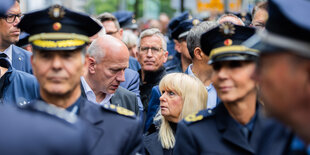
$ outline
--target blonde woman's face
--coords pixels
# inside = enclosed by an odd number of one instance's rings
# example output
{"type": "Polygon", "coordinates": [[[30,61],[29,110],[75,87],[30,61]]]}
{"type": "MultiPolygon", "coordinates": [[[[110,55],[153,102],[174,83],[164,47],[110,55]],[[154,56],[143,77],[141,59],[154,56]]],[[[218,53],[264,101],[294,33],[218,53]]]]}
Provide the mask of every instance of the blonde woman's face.
{"type": "Polygon", "coordinates": [[[164,90],[162,91],[162,95],[160,98],[160,107],[162,116],[168,121],[177,123],[179,121],[179,117],[181,113],[183,106],[183,101],[182,97],[178,95],[175,91],[169,90],[164,90]]]}
{"type": "Polygon", "coordinates": [[[225,62],[221,62],[215,63],[212,65],[214,70],[213,77],[212,75],[212,80],[219,96],[221,100],[225,103],[226,102],[234,102],[238,100],[241,100],[249,95],[254,95],[256,94],[256,90],[255,88],[256,82],[253,78],[253,74],[255,70],[255,63],[251,62],[239,61],[227,61],[225,62]]]}

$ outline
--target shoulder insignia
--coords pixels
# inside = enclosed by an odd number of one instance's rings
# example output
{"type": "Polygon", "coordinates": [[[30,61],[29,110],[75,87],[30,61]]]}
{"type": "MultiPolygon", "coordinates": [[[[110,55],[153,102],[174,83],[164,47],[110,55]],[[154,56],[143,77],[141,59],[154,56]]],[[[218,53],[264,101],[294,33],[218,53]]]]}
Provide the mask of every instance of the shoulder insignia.
{"type": "Polygon", "coordinates": [[[104,104],[103,107],[108,110],[118,113],[118,114],[132,117],[135,117],[135,113],[134,112],[122,107],[111,104],[107,105],[109,104],[104,104]]]}
{"type": "Polygon", "coordinates": [[[191,124],[195,122],[197,122],[209,116],[213,115],[212,109],[205,109],[207,110],[203,110],[196,113],[191,114],[185,117],[184,120],[186,124],[191,124]]]}

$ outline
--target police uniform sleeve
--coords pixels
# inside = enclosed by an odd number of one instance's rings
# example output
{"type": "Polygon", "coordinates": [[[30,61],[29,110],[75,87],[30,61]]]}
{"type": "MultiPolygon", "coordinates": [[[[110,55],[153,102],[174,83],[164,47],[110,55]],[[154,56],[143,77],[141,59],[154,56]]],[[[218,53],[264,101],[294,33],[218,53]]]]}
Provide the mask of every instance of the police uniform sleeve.
{"type": "Polygon", "coordinates": [[[127,144],[124,152],[127,154],[134,155],[139,154],[143,154],[142,134],[142,129],[141,122],[140,124],[137,118],[134,125],[133,124],[132,130],[128,132],[129,136],[127,144]]]}
{"type": "Polygon", "coordinates": [[[196,144],[192,134],[184,120],[179,123],[178,124],[178,128],[176,134],[176,143],[174,149],[173,154],[178,155],[196,155],[200,153],[198,152],[197,151],[196,144]]]}

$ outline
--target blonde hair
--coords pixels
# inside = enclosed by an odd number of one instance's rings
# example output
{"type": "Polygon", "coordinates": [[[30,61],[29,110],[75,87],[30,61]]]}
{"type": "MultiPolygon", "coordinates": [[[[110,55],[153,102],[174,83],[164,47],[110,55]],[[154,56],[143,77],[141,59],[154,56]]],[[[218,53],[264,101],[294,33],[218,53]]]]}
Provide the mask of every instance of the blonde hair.
{"type": "MultiPolygon", "coordinates": [[[[208,93],[205,87],[201,81],[197,78],[183,73],[172,73],[167,75],[160,81],[159,85],[160,93],[164,90],[170,90],[174,91],[177,95],[181,96],[183,101],[183,107],[179,117],[180,120],[184,118],[188,115],[197,112],[206,108],[207,101],[208,97],[208,93]]],[[[166,119],[161,115],[161,111],[159,110],[154,119],[155,121],[160,119],[161,123],[159,130],[159,138],[161,142],[163,148],[168,149],[173,148],[175,143],[175,139],[174,134],[171,127],[166,119]]]]}

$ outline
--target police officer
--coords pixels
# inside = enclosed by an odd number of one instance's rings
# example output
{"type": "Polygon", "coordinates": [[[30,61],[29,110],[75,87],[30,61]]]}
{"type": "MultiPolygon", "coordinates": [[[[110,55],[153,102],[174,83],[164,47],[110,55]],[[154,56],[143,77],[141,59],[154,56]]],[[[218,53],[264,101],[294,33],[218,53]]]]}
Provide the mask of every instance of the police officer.
{"type": "Polygon", "coordinates": [[[255,33],[254,29],[247,27],[234,25],[231,23],[224,23],[208,31],[201,36],[202,51],[205,53],[210,53],[210,57],[209,64],[211,64],[214,70],[212,80],[219,96],[222,102],[213,110],[209,109],[201,111],[197,114],[190,115],[183,120],[178,126],[175,150],[175,154],[206,154],[210,153],[215,154],[254,154],[258,148],[257,142],[262,134],[262,129],[265,124],[270,122],[258,111],[261,107],[257,97],[256,80],[251,78],[255,68],[255,63],[258,58],[258,51],[239,45],[255,33]]]}
{"type": "MultiPolygon", "coordinates": [[[[79,130],[79,126],[76,117],[63,110],[45,104],[37,103],[39,104],[34,104],[32,109],[22,110],[7,106],[1,105],[0,108],[0,122],[1,126],[0,133],[0,154],[26,154],[39,155],[46,154],[44,155],[53,154],[87,154],[87,151],[84,138],[81,133],[86,131],[79,130]]],[[[0,17],[4,16],[7,10],[16,0],[0,0],[0,17]]],[[[5,59],[4,62],[8,62],[5,59]]]]}
{"type": "Polygon", "coordinates": [[[64,108],[72,113],[75,113],[88,123],[88,128],[96,131],[89,131],[88,135],[94,145],[92,148],[92,154],[134,154],[142,150],[140,129],[139,122],[136,118],[133,112],[114,105],[107,106],[100,106],[90,102],[81,97],[80,78],[83,74],[87,66],[85,62],[85,48],[89,41],[89,37],[94,35],[102,28],[97,23],[88,16],[71,11],[59,5],[53,5],[51,7],[26,14],[20,23],[19,27],[26,32],[30,34],[29,40],[33,47],[33,54],[31,58],[34,74],[37,78],[40,84],[40,97],[36,102],[42,101],[51,104],[64,108]]]}
{"type": "Polygon", "coordinates": [[[309,103],[310,99],[309,97],[310,91],[308,86],[310,82],[309,78],[310,56],[310,43],[309,39],[310,31],[310,21],[307,19],[310,13],[310,1],[302,0],[291,1],[289,0],[272,0],[268,2],[269,8],[269,18],[266,25],[266,29],[247,41],[244,45],[260,49],[261,53],[257,76],[259,80],[267,111],[273,116],[291,128],[299,136],[288,136],[289,133],[282,128],[271,128],[265,133],[272,133],[272,136],[265,136],[261,144],[264,144],[259,153],[264,154],[310,154],[310,149],[309,145],[310,141],[310,125],[309,121],[310,115],[309,103]],[[276,153],[270,151],[274,149],[274,145],[278,148],[282,148],[281,153],[276,153]]]}

